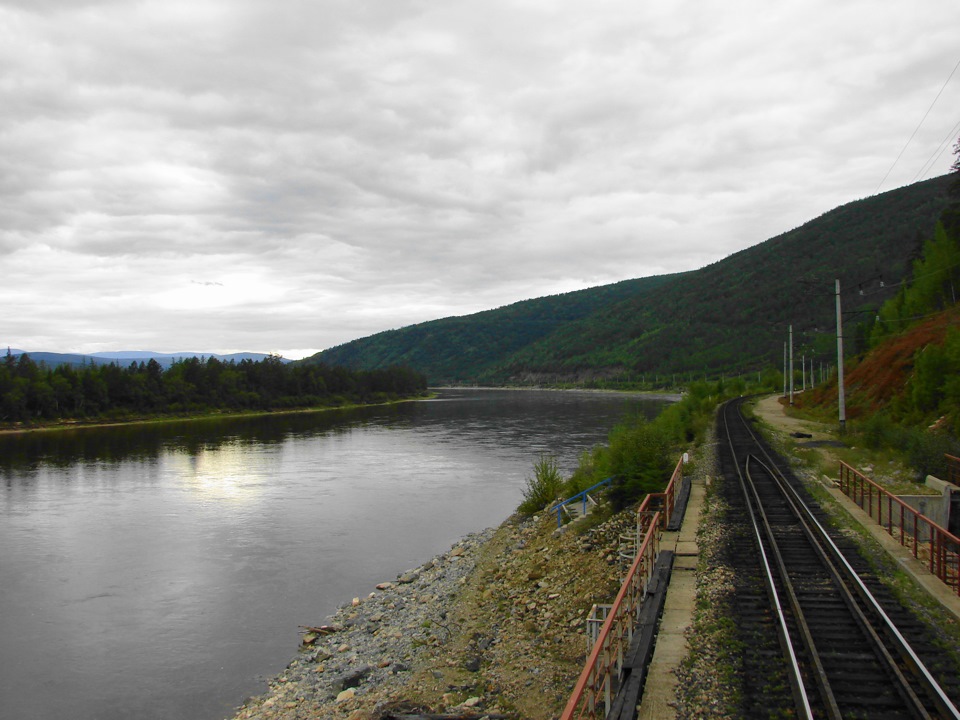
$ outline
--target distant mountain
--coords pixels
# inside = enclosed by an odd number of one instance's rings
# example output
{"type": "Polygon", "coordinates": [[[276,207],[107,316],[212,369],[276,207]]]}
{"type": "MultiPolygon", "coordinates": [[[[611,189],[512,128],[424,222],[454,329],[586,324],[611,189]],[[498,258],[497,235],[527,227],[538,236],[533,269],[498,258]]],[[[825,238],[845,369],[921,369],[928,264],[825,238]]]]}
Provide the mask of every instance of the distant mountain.
{"type": "Polygon", "coordinates": [[[835,350],[835,279],[840,279],[848,349],[856,348],[858,321],[870,316],[910,272],[911,264],[949,201],[948,190],[955,177],[947,175],[843,205],[801,226],[694,272],[634,280],[523,302],[467,316],[437,320],[369,336],[301,360],[368,370],[403,363],[427,375],[431,384],[520,382],[525,383],[582,382],[601,379],[637,379],[658,374],[711,374],[747,372],[770,366],[779,368],[788,325],[793,325],[796,352],[828,359],[835,350]]]}
{"type": "MultiPolygon", "coordinates": [[[[149,351],[115,351],[113,352],[105,352],[91,353],[92,357],[118,361],[135,362],[146,361],[153,358],[162,365],[167,366],[178,360],[192,357],[203,358],[215,358],[224,362],[234,361],[239,362],[243,360],[260,361],[271,356],[267,353],[235,353],[223,355],[214,353],[188,352],[161,353],[149,351]]],[[[284,363],[291,361],[281,358],[284,363]]]]}
{"type": "MultiPolygon", "coordinates": [[[[131,363],[146,362],[153,359],[166,369],[179,360],[193,357],[202,358],[216,358],[224,362],[234,361],[239,362],[243,360],[259,361],[271,356],[261,353],[237,353],[222,355],[214,353],[185,352],[171,353],[160,353],[149,351],[121,351],[86,354],[72,354],[26,351],[27,355],[36,363],[43,363],[51,367],[63,364],[80,366],[87,364],[109,364],[114,363],[125,366],[131,363]]],[[[11,348],[10,353],[15,356],[22,355],[25,351],[11,348]]],[[[291,361],[281,358],[284,363],[291,361]]]]}
{"type": "Polygon", "coordinates": [[[10,352],[13,356],[28,355],[30,359],[37,363],[42,363],[50,367],[55,367],[59,365],[70,365],[81,366],[85,364],[108,364],[113,361],[107,359],[97,358],[89,355],[57,353],[40,351],[36,352],[10,348],[10,352]]]}

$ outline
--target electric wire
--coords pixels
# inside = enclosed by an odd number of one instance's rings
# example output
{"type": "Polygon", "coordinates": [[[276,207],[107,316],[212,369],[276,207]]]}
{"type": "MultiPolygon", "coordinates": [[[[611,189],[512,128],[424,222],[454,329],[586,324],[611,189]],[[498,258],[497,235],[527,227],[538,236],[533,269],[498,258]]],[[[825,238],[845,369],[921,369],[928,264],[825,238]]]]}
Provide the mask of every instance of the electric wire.
{"type": "Polygon", "coordinates": [[[933,101],[921,119],[917,126],[891,166],[881,180],[874,192],[876,194],[899,161],[931,111],[949,82],[957,70],[960,66],[960,61],[959,59],[947,79],[943,84],[933,101]]]}
{"type": "Polygon", "coordinates": [[[951,129],[937,147],[932,155],[924,164],[915,176],[911,182],[915,182],[926,175],[933,167],[950,144],[950,140],[957,137],[960,132],[960,120],[951,129]]]}
{"type": "Polygon", "coordinates": [[[908,317],[900,318],[881,318],[878,314],[876,321],[883,324],[902,323],[915,321],[916,320],[927,319],[941,315],[943,310],[936,312],[908,317]]]}
{"type": "MultiPolygon", "coordinates": [[[[880,293],[886,292],[893,288],[911,284],[917,280],[935,275],[960,267],[960,263],[955,263],[950,265],[941,267],[924,274],[910,277],[895,283],[884,284],[879,288],[867,291],[859,291],[859,285],[857,295],[861,297],[868,297],[880,293]]],[[[854,290],[847,291],[852,294],[854,290]]]]}
{"type": "MultiPolygon", "coordinates": [[[[879,279],[875,277],[855,283],[846,283],[841,293],[841,298],[860,297],[868,297],[879,294],[889,293],[890,290],[914,283],[917,280],[921,279],[960,267],[960,262],[959,262],[937,268],[921,275],[912,275],[896,282],[888,282],[880,280],[881,284],[878,288],[867,290],[862,289],[863,285],[879,279]]],[[[837,295],[835,291],[828,292],[817,290],[818,291],[806,293],[805,297],[828,297],[833,298],[837,295]]],[[[812,280],[803,283],[813,285],[812,280]]]]}

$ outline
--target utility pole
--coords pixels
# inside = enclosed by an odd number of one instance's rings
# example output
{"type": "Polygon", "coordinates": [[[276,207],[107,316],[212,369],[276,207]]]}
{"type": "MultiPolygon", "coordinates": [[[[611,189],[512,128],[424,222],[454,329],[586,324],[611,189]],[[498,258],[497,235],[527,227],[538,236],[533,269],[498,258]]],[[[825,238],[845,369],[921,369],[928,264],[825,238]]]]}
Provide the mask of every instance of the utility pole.
{"type": "Polygon", "coordinates": [[[784,342],[783,351],[783,397],[786,398],[787,396],[787,342],[784,342]]]}
{"type": "Polygon", "coordinates": [[[793,338],[792,323],[789,326],[789,405],[793,407],[794,401],[794,384],[793,351],[793,338]]]}
{"type": "Polygon", "coordinates": [[[844,434],[846,421],[845,410],[845,398],[843,360],[843,344],[841,303],[839,279],[835,279],[836,306],[837,332],[838,372],[838,396],[840,432],[844,434]]]}

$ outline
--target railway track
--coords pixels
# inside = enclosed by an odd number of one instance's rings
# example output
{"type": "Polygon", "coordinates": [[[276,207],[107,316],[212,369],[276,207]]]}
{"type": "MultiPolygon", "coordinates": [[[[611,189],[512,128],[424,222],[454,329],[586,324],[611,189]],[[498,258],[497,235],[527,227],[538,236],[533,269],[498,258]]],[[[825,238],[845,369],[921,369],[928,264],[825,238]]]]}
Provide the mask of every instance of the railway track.
{"type": "Polygon", "coordinates": [[[957,668],[951,656],[938,647],[933,632],[907,609],[901,606],[875,577],[852,543],[830,530],[822,513],[787,467],[753,431],[740,412],[741,400],[722,406],[718,426],[721,435],[720,460],[726,497],[735,517],[726,554],[736,574],[735,615],[743,652],[744,711],[749,717],[852,718],[946,718],[960,720],[957,668]]]}

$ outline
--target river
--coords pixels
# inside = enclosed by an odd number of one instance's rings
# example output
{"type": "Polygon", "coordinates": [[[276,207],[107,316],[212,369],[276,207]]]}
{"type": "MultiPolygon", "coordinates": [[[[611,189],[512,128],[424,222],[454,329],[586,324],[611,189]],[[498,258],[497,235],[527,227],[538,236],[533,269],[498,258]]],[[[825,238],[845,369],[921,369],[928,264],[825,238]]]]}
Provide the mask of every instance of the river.
{"type": "Polygon", "coordinates": [[[550,453],[570,472],[582,452],[604,441],[611,426],[631,414],[656,415],[666,402],[641,396],[586,392],[443,390],[435,400],[331,412],[68,430],[0,437],[0,716],[24,720],[215,719],[229,716],[245,697],[264,691],[266,678],[280,671],[296,652],[299,626],[320,624],[342,604],[447,549],[458,537],[502,522],[516,507],[537,456],[550,453]]]}

